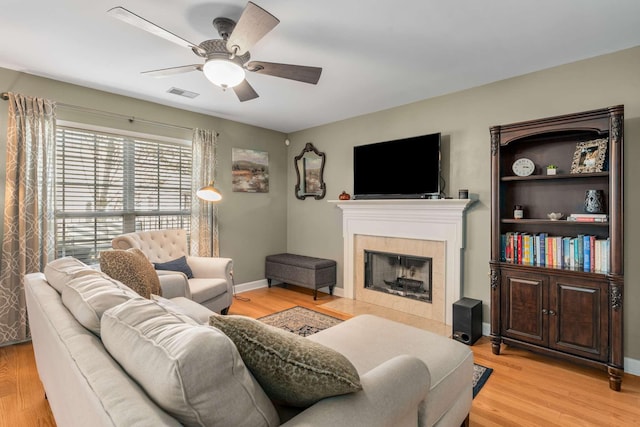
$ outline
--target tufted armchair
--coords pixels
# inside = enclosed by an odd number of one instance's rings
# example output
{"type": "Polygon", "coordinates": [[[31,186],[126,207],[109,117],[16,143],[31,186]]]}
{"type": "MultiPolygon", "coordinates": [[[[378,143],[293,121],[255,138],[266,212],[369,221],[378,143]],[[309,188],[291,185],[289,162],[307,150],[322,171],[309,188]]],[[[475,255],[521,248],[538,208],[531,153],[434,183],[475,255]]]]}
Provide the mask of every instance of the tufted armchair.
{"type": "Polygon", "coordinates": [[[124,249],[137,248],[144,252],[152,263],[165,263],[186,256],[187,263],[193,274],[193,278],[188,279],[186,274],[176,271],[157,270],[164,298],[183,297],[189,298],[215,312],[226,314],[232,302],[233,293],[232,270],[232,262],[231,258],[211,257],[198,257],[189,255],[185,230],[179,229],[165,229],[152,231],[134,232],[121,235],[112,240],[112,248],[117,249],[124,249]]]}

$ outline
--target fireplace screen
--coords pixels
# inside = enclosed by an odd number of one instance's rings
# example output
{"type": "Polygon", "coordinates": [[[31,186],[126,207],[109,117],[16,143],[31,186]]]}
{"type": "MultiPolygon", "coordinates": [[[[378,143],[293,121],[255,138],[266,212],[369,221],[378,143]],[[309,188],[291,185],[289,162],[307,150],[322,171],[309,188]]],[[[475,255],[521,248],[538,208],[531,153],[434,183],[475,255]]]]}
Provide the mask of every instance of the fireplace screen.
{"type": "Polygon", "coordinates": [[[432,302],[432,258],[365,250],[365,269],[364,280],[365,288],[426,302],[432,302]]]}

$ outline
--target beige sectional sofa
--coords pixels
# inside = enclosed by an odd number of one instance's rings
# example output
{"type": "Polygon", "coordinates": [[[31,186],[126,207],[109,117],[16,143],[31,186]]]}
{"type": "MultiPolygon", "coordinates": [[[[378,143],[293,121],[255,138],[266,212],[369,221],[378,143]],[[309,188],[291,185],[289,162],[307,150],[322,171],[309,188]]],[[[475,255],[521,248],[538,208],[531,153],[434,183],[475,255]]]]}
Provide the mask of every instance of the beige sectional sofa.
{"type": "Polygon", "coordinates": [[[274,404],[243,362],[232,340],[219,330],[205,324],[214,313],[186,298],[152,301],[137,296],[124,285],[99,272],[71,261],[72,267],[57,259],[58,267],[25,276],[25,289],[37,368],[58,426],[176,426],[180,425],[289,426],[457,426],[467,421],[472,399],[473,356],[468,347],[450,339],[374,316],[358,316],[306,339],[336,351],[353,365],[359,375],[362,390],[325,398],[306,408],[289,408],[274,404]]]}

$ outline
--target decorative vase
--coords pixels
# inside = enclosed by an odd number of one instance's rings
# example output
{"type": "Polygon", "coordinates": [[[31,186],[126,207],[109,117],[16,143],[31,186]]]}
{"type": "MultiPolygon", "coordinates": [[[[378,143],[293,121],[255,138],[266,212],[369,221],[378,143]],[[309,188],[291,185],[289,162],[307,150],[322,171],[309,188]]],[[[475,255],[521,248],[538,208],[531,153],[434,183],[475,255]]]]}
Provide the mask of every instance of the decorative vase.
{"type": "Polygon", "coordinates": [[[339,200],[350,200],[351,196],[347,193],[344,190],[339,196],[339,200]]]}
{"type": "Polygon", "coordinates": [[[591,190],[586,190],[584,206],[585,212],[590,213],[604,213],[604,192],[601,190],[597,190],[589,189],[591,190]]]}
{"type": "Polygon", "coordinates": [[[547,175],[556,175],[557,169],[558,168],[547,168],[547,175]]]}

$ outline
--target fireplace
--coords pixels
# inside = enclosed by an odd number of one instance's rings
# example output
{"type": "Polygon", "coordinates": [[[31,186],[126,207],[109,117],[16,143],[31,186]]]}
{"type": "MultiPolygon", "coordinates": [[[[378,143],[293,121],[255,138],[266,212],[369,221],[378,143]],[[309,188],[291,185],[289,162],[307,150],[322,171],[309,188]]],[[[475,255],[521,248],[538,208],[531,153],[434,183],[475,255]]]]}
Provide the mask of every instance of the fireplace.
{"type": "Polygon", "coordinates": [[[390,294],[423,302],[432,303],[432,258],[385,252],[364,250],[364,287],[379,292],[390,294]]]}
{"type": "Polygon", "coordinates": [[[464,245],[464,211],[475,201],[472,199],[439,199],[435,200],[364,200],[332,201],[342,210],[344,251],[343,284],[342,296],[375,304],[423,317],[451,325],[453,303],[461,298],[461,285],[462,261],[464,245]],[[374,291],[364,287],[364,250],[433,258],[432,269],[431,303],[426,303],[410,298],[374,291]]]}

